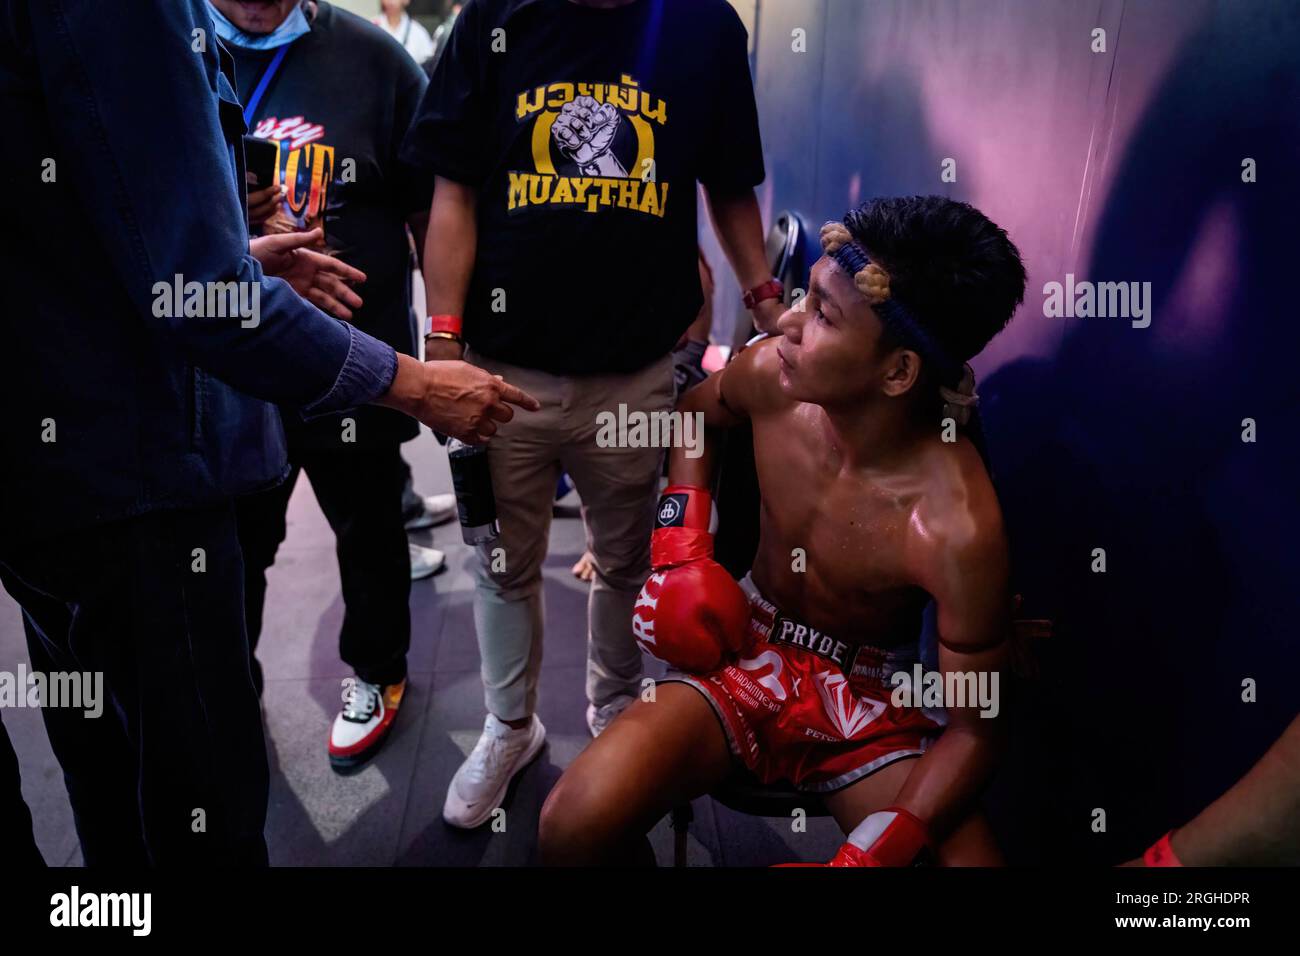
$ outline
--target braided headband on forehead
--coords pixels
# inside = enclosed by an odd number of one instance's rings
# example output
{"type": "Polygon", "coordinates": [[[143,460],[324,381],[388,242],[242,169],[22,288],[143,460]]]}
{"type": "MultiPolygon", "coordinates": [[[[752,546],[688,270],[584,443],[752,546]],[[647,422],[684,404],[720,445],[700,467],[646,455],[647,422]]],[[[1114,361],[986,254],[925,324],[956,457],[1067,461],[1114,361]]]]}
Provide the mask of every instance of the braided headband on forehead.
{"type": "Polygon", "coordinates": [[[953,417],[959,424],[966,424],[978,399],[974,392],[974,374],[969,365],[955,361],[932,335],[891,295],[889,274],[879,265],[871,260],[863,247],[855,241],[846,226],[841,223],[829,222],[822,227],[820,236],[823,249],[853,280],[856,287],[891,332],[901,341],[935,366],[941,394],[945,401],[945,416],[953,417]]]}

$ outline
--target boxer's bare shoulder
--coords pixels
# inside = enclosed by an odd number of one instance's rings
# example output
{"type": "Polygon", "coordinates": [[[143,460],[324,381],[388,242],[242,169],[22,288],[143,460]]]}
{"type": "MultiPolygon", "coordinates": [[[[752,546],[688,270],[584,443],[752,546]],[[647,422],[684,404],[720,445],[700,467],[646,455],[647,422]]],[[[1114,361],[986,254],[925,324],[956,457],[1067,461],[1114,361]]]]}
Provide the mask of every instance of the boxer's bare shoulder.
{"type": "Polygon", "coordinates": [[[717,378],[717,384],[723,405],[739,417],[754,419],[791,409],[797,402],[785,395],[778,386],[780,358],[776,349],[781,337],[773,335],[741,351],[717,378]]]}
{"type": "Polygon", "coordinates": [[[970,440],[960,434],[956,441],[945,441],[937,434],[920,444],[907,469],[921,489],[911,516],[912,531],[918,548],[924,551],[936,546],[964,546],[1001,533],[1001,514],[988,472],[976,448],[970,440]]]}

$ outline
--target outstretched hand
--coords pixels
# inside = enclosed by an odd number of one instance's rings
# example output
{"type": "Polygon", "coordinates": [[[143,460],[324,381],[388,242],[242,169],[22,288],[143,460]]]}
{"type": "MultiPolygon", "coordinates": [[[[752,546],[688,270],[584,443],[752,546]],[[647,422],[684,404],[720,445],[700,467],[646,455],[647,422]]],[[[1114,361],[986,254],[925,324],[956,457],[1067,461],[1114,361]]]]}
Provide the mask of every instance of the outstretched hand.
{"type": "Polygon", "coordinates": [[[512,405],[534,412],[541,407],[534,397],[506,382],[502,378],[462,361],[434,361],[422,363],[408,355],[399,353],[397,371],[389,391],[377,400],[378,404],[394,408],[416,418],[434,430],[468,443],[482,443],[496,433],[498,423],[509,422],[515,414],[512,405]]]}
{"type": "Polygon", "coordinates": [[[352,310],[362,307],[363,300],[349,285],[366,282],[366,275],[336,258],[317,251],[311,247],[320,245],[324,232],[318,228],[307,232],[295,232],[254,238],[250,243],[251,253],[259,260],[265,273],[284,279],[301,296],[324,311],[340,319],[349,320],[354,316],[352,310]]]}

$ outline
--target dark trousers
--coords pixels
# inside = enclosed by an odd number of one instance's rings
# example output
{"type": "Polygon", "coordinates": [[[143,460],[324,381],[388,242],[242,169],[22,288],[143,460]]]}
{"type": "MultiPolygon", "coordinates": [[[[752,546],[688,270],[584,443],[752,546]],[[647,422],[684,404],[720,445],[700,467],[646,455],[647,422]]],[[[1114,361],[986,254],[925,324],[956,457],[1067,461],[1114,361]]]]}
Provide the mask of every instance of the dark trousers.
{"type": "Polygon", "coordinates": [[[19,765],[3,723],[0,723],[0,846],[5,847],[5,855],[21,868],[44,866],[44,861],[35,843],[30,812],[22,797],[19,765]]]}
{"type": "Polygon", "coordinates": [[[259,707],[250,676],[242,606],[243,570],[232,504],[201,509],[161,512],[6,549],[0,557],[0,579],[22,609],[33,671],[103,673],[103,715],[93,719],[79,709],[45,707],[42,713],[53,751],[61,764],[86,865],[266,865],[267,851],[263,835],[268,799],[268,768],[259,707]]]}
{"type": "Polygon", "coordinates": [[[404,478],[402,497],[402,504],[404,519],[410,520],[422,514],[424,510],[424,497],[415,491],[413,483],[413,475],[407,462],[399,456],[400,463],[404,478]]]}
{"type": "MultiPolygon", "coordinates": [[[[362,680],[382,685],[400,682],[406,675],[406,658],[410,643],[410,558],[402,510],[402,494],[407,472],[397,444],[373,450],[309,451],[291,447],[290,456],[292,471],[289,479],[277,488],[238,500],[239,535],[245,558],[246,625],[251,651],[256,649],[262,625],[267,573],[286,534],[286,508],[299,472],[306,472],[317,500],[336,537],[336,549],[345,608],[340,637],[340,656],[362,680]]],[[[261,688],[261,665],[253,658],[254,681],[261,688]]]]}

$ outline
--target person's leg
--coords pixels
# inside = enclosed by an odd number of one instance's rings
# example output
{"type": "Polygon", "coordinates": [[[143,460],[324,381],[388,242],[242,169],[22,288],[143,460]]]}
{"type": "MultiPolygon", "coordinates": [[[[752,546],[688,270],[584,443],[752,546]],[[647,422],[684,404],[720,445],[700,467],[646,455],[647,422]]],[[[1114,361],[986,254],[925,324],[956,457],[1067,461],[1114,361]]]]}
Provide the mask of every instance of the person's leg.
{"type": "Polygon", "coordinates": [[[504,423],[488,445],[487,456],[501,533],[497,539],[478,546],[474,614],[487,716],[480,739],[449,784],[443,812],[445,822],[468,830],[481,825],[502,805],[512,779],[539,753],[545,742],[545,729],[536,714],[543,634],[542,565],[547,551],[552,499],[558,467],[554,427],[561,402],[559,378],[534,370],[524,369],[472,355],[470,361],[526,390],[543,404],[539,412],[518,414],[510,423],[504,423]]]}
{"type": "Polygon", "coordinates": [[[260,697],[263,687],[263,674],[256,653],[262,627],[267,585],[266,576],[287,533],[286,517],[288,505],[300,470],[295,464],[286,480],[276,487],[236,499],[235,506],[238,534],[244,565],[244,610],[251,669],[255,687],[260,697]]]}
{"type": "Polygon", "coordinates": [[[501,533],[497,540],[478,546],[474,612],[487,711],[515,728],[524,727],[536,710],[538,681],[542,657],[544,614],[542,568],[548,547],[552,500],[559,469],[556,430],[562,400],[563,379],[534,370],[524,369],[475,356],[473,362],[528,391],[543,404],[538,412],[517,414],[511,422],[504,423],[488,445],[488,458],[501,533]]]}
{"type": "Polygon", "coordinates": [[[141,861],[98,852],[101,846],[121,844],[118,834],[140,826],[150,862],[156,865],[266,865],[264,830],[269,778],[260,712],[251,678],[243,609],[243,565],[231,503],[201,509],[155,513],[78,534],[78,546],[87,559],[70,569],[60,548],[24,549],[19,560],[7,560],[5,584],[13,593],[11,578],[46,600],[26,607],[32,665],[102,674],[108,702],[99,718],[87,718],[78,710],[47,708],[45,714],[53,748],[63,767],[88,862],[136,865],[141,861]],[[114,722],[129,743],[134,765],[123,747],[107,754],[98,744],[111,734],[114,722]],[[62,617],[51,610],[62,604],[62,617]]]}
{"type": "MultiPolygon", "coordinates": [[[[137,791],[139,776],[138,754],[111,697],[103,702],[103,712],[98,718],[88,718],[83,711],[66,708],[44,707],[41,712],[51,748],[60,763],[85,866],[109,866],[142,867],[150,863],[141,823],[137,791]]],[[[59,586],[50,567],[63,538],[51,542],[24,546],[22,560],[0,568],[6,590],[23,609],[23,621],[32,673],[78,673],[85,669],[72,650],[74,630],[77,637],[95,631],[101,608],[88,606],[99,602],[69,600],[75,592],[59,586]],[[29,584],[21,574],[37,583],[29,584]]],[[[92,533],[78,536],[78,546],[96,556],[102,553],[105,539],[113,543],[117,537],[92,533]]],[[[114,692],[105,685],[103,692],[106,697],[114,692]]]]}
{"type": "Polygon", "coordinates": [[[976,810],[963,819],[940,844],[936,853],[939,866],[973,866],[996,867],[1005,866],[1006,862],[987,819],[982,811],[976,810]]]}
{"type": "MultiPolygon", "coordinates": [[[[859,781],[826,797],[824,801],[843,831],[848,834],[870,814],[893,804],[911,772],[917,765],[919,758],[910,758],[897,761],[859,781]]],[[[1005,861],[982,813],[974,811],[949,833],[935,850],[937,862],[944,866],[1002,866],[1005,861]]]]}
{"type": "Polygon", "coordinates": [[[331,767],[341,773],[354,771],[378,753],[392,731],[405,695],[410,632],[409,597],[411,577],[410,552],[403,520],[401,497],[405,470],[397,444],[372,449],[299,451],[298,455],[318,501],[336,537],[336,550],[345,610],[339,638],[340,656],[353,670],[356,678],[345,679],[342,705],[330,728],[328,751],[331,767]]]}
{"type": "Polygon", "coordinates": [[[5,847],[6,857],[21,868],[42,867],[46,864],[34,840],[31,814],[22,797],[20,772],[17,758],[2,722],[0,722],[0,846],[5,847]]]}
{"type": "MultiPolygon", "coordinates": [[[[405,524],[405,529],[409,532],[422,531],[455,520],[457,516],[457,502],[454,493],[443,493],[431,495],[422,495],[415,490],[413,483],[413,476],[408,462],[402,457],[401,464],[405,478],[402,494],[402,508],[405,524]]],[[[426,575],[415,575],[414,579],[418,580],[435,572],[430,570],[426,575]]],[[[423,551],[434,551],[426,547],[423,551]]],[[[432,560],[431,556],[426,556],[426,560],[432,560]]],[[[413,548],[422,547],[413,544],[413,548]]]]}
{"type": "Polygon", "coordinates": [[[488,449],[501,536],[495,541],[478,546],[474,613],[481,658],[487,710],[505,722],[519,723],[535,712],[543,646],[544,604],[542,569],[548,547],[551,519],[550,492],[558,466],[550,437],[513,434],[508,438],[494,438],[488,449]]]}
{"type": "Polygon", "coordinates": [[[423,509],[423,499],[415,490],[413,484],[413,474],[407,461],[399,454],[403,485],[401,496],[403,514],[407,521],[419,516],[423,509]]]}
{"type": "Polygon", "coordinates": [[[666,358],[633,375],[597,378],[582,396],[582,403],[569,418],[577,426],[562,450],[562,461],[580,495],[588,548],[592,554],[595,576],[589,595],[587,696],[593,707],[600,708],[626,696],[636,696],[642,671],[642,655],[630,629],[636,598],[649,572],[649,545],[663,452],[662,448],[601,447],[597,445],[598,413],[626,406],[629,413],[642,412],[649,416],[671,410],[674,392],[670,359],[666,358]]]}
{"type": "Polygon", "coordinates": [[[587,865],[618,862],[640,857],[645,849],[644,835],[673,808],[707,793],[723,781],[733,766],[725,734],[712,708],[700,692],[682,682],[658,685],[654,702],[638,700],[585,749],[564,772],[544,803],[539,826],[539,854],[544,865],[587,865]]]}
{"type": "Polygon", "coordinates": [[[243,611],[243,569],[233,505],[160,515],[156,528],[143,528],[135,541],[135,566],[128,595],[135,639],[126,641],[137,674],[138,700],[122,704],[135,711],[133,740],[140,755],[140,806],[146,841],[153,864],[267,865],[264,831],[269,789],[269,777],[261,712],[251,677],[243,611]],[[203,573],[195,573],[194,550],[204,552],[203,573]]]}
{"type": "Polygon", "coordinates": [[[345,610],[340,635],[340,656],[363,681],[382,686],[400,683],[406,677],[406,662],[410,644],[410,556],[402,514],[402,488],[406,472],[398,445],[370,450],[302,452],[300,458],[314,493],[336,537],[336,546],[345,610]]]}

